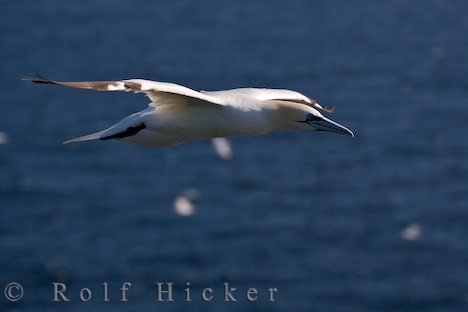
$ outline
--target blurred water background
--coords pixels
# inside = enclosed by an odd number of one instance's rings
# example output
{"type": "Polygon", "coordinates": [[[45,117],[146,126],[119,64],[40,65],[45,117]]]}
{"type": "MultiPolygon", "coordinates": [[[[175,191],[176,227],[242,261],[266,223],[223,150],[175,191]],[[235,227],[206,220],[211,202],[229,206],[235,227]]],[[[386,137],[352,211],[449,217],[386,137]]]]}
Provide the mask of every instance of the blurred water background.
{"type": "Polygon", "coordinates": [[[0,130],[3,134],[0,146],[0,290],[14,280],[25,287],[24,299],[13,304],[0,295],[1,311],[147,311],[466,311],[468,307],[468,101],[468,2],[459,0],[323,1],[85,1],[2,1],[0,5],[0,130]],[[209,141],[195,142],[161,150],[116,142],[94,142],[63,146],[60,141],[104,128],[128,114],[143,109],[149,100],[140,95],[96,92],[33,85],[20,80],[20,75],[36,73],[58,80],[99,80],[141,78],[180,83],[197,89],[212,90],[251,86],[288,88],[303,92],[325,104],[338,106],[333,118],[354,130],[357,139],[322,133],[284,132],[231,140],[234,156],[229,162],[217,157],[209,141]],[[173,208],[174,199],[186,189],[196,189],[199,195],[194,215],[180,216],[173,208]],[[175,303],[160,303],[155,301],[155,282],[175,282],[175,303]],[[71,303],[53,303],[51,282],[66,282],[71,303]],[[238,303],[222,302],[223,282],[238,288],[238,303]],[[132,281],[127,303],[118,302],[120,285],[132,281]],[[94,290],[91,302],[79,302],[78,291],[84,286],[94,290]],[[206,304],[198,293],[205,287],[213,287],[215,299],[206,304]],[[260,293],[257,302],[246,302],[245,290],[256,286],[260,293]],[[193,302],[184,302],[182,291],[187,281],[191,283],[193,302]],[[278,288],[277,301],[267,302],[265,292],[270,287],[278,288]],[[102,302],[102,282],[109,282],[110,303],[102,302]]]}

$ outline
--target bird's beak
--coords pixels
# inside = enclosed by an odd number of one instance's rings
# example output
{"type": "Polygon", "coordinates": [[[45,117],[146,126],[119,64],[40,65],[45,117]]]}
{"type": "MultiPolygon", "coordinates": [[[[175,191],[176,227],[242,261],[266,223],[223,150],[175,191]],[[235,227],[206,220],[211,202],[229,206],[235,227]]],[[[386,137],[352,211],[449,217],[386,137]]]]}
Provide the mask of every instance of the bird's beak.
{"type": "Polygon", "coordinates": [[[326,131],[333,132],[338,134],[350,136],[354,138],[354,136],[353,132],[349,129],[327,118],[322,116],[319,120],[308,121],[307,123],[313,127],[318,131],[326,131]]]}

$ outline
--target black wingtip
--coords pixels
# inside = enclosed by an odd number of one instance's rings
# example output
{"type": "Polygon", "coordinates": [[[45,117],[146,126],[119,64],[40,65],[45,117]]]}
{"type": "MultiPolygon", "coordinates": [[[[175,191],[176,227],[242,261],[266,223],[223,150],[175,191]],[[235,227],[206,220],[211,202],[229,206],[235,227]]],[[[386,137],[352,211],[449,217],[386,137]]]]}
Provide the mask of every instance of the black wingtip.
{"type": "Polygon", "coordinates": [[[47,84],[54,83],[54,82],[44,77],[37,74],[36,74],[32,76],[24,75],[21,76],[21,79],[25,81],[30,81],[34,83],[38,83],[47,84]]]}

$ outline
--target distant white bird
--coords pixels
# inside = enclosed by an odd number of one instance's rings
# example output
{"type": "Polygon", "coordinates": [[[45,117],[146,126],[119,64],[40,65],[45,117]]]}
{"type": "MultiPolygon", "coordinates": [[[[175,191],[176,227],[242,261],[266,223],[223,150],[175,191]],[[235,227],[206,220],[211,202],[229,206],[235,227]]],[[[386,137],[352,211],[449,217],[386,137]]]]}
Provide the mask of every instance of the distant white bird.
{"type": "Polygon", "coordinates": [[[138,79],[114,81],[76,82],[61,82],[53,81],[40,77],[36,78],[24,77],[23,79],[29,80],[35,83],[60,85],[70,87],[103,91],[124,91],[143,92],[148,96],[151,102],[147,108],[125,118],[116,124],[102,131],[69,140],[63,143],[79,142],[98,139],[103,140],[115,139],[128,142],[160,147],[170,146],[188,141],[212,138],[245,135],[258,135],[277,130],[289,129],[315,131],[329,131],[354,137],[353,131],[323,116],[318,110],[322,110],[330,112],[334,109],[325,109],[315,101],[295,91],[278,89],[243,88],[221,91],[196,91],[177,84],[138,79]]]}

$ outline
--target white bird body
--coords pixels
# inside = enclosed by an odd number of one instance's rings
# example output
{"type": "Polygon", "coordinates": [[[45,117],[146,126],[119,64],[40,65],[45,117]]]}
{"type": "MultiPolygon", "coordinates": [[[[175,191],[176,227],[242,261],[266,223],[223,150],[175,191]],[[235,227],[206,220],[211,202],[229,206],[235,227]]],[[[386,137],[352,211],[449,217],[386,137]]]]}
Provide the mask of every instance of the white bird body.
{"type": "Polygon", "coordinates": [[[354,136],[350,130],[332,121],[321,114],[318,109],[328,111],[313,100],[295,91],[278,89],[244,88],[220,91],[197,91],[176,84],[139,79],[116,81],[86,82],[58,82],[45,79],[35,79],[27,78],[35,82],[61,85],[71,87],[104,91],[126,91],[143,92],[150,98],[151,102],[147,108],[125,118],[116,124],[104,130],[64,142],[68,143],[98,139],[102,140],[116,139],[128,142],[160,147],[169,146],[189,141],[220,137],[260,135],[275,130],[289,129],[331,131],[354,136]]]}
{"type": "Polygon", "coordinates": [[[214,109],[209,107],[182,107],[174,105],[155,108],[149,107],[142,111],[134,114],[126,118],[114,126],[106,130],[101,135],[103,136],[116,134],[142,122],[146,125],[146,128],[141,130],[138,134],[120,139],[123,141],[148,145],[159,146],[168,146],[173,145],[187,141],[241,135],[257,135],[265,133],[269,131],[268,124],[263,120],[261,112],[252,112],[245,114],[237,109],[231,107],[214,109]],[[205,121],[210,119],[210,123],[205,121]]]}

